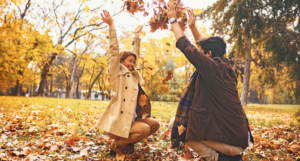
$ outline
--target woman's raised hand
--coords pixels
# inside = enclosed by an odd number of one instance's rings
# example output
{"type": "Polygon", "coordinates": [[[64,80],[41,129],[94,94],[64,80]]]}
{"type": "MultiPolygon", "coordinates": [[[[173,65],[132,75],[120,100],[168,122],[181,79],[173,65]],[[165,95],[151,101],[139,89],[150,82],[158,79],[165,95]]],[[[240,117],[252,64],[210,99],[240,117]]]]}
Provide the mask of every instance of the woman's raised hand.
{"type": "Polygon", "coordinates": [[[139,37],[139,35],[143,28],[143,25],[139,26],[136,30],[135,28],[135,31],[132,32],[135,34],[135,37],[139,37]]]}
{"type": "Polygon", "coordinates": [[[189,17],[188,23],[189,27],[191,27],[195,26],[195,15],[192,9],[190,9],[188,13],[189,17]]]}
{"type": "Polygon", "coordinates": [[[107,24],[111,27],[113,27],[114,24],[109,12],[105,10],[104,10],[102,14],[101,12],[101,18],[103,22],[107,24]]]}

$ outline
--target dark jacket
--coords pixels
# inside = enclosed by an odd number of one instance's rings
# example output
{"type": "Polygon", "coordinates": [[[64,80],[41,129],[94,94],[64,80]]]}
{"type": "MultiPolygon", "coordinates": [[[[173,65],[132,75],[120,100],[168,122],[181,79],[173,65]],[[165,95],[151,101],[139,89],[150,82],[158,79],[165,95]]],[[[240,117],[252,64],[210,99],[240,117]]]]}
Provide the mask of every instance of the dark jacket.
{"type": "MultiPolygon", "coordinates": [[[[248,120],[238,97],[238,92],[236,87],[237,83],[236,75],[229,64],[228,59],[216,57],[212,59],[206,56],[193,45],[190,42],[185,36],[179,38],[176,44],[176,47],[181,50],[190,62],[199,71],[195,81],[195,92],[193,101],[190,110],[186,136],[186,140],[207,140],[216,141],[244,148],[248,146],[248,133],[249,127],[248,120]]],[[[251,141],[253,141],[251,133],[251,141]]]]}

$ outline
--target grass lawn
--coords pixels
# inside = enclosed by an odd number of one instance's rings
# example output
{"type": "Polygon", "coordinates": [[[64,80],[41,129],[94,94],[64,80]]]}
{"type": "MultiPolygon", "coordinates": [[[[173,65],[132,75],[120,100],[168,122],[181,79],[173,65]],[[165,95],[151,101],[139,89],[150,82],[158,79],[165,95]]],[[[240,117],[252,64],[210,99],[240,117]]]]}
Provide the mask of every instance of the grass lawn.
{"type": "MultiPolygon", "coordinates": [[[[0,160],[22,160],[26,159],[31,160],[45,160],[49,159],[54,160],[94,160],[113,159],[109,154],[109,145],[111,141],[105,136],[101,130],[92,128],[107,105],[109,101],[97,101],[70,99],[64,99],[33,97],[33,98],[1,96],[0,101],[0,160]]],[[[300,157],[300,140],[299,125],[293,117],[293,115],[300,107],[296,105],[267,105],[251,104],[244,109],[248,117],[251,130],[256,142],[246,149],[243,158],[246,160],[280,160],[287,159],[295,160],[300,157]]],[[[156,134],[147,139],[136,144],[137,152],[131,156],[132,160],[139,159],[168,159],[175,160],[183,157],[188,158],[193,158],[193,152],[190,152],[186,149],[181,149],[175,152],[171,153],[169,149],[170,144],[169,133],[167,126],[170,118],[174,117],[177,109],[178,102],[152,102],[152,116],[157,118],[161,123],[161,128],[156,134]],[[147,141],[149,142],[143,145],[147,141]]]]}

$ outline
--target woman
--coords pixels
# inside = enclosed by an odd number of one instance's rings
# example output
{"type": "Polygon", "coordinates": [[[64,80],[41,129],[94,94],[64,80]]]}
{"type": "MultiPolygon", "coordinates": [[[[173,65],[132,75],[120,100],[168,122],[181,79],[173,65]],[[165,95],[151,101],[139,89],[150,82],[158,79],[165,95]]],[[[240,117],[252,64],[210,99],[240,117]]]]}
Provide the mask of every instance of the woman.
{"type": "Polygon", "coordinates": [[[135,69],[138,65],[140,42],[139,34],[142,29],[142,26],[136,31],[133,43],[133,51],[123,51],[119,54],[119,47],[115,27],[112,19],[108,11],[104,11],[101,15],[103,22],[109,25],[109,63],[107,79],[111,85],[113,91],[112,98],[108,105],[100,117],[95,127],[102,129],[110,138],[115,140],[110,146],[112,150],[118,154],[124,154],[127,152],[132,153],[134,150],[134,143],[135,143],[153,134],[158,130],[160,125],[157,120],[150,118],[151,114],[151,106],[147,96],[142,86],[143,80],[139,72],[135,69]]]}

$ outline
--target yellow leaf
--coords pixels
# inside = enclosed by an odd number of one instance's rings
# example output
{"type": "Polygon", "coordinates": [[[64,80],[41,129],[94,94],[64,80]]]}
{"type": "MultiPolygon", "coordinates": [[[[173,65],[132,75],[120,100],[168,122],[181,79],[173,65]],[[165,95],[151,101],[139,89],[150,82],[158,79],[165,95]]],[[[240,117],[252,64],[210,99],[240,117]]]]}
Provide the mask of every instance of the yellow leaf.
{"type": "Polygon", "coordinates": [[[178,127],[179,136],[187,129],[182,125],[178,127]]]}
{"type": "Polygon", "coordinates": [[[125,155],[123,154],[118,155],[120,154],[116,154],[116,157],[117,161],[121,160],[122,161],[125,159],[125,155]]]}
{"type": "Polygon", "coordinates": [[[89,12],[89,6],[87,4],[84,9],[86,12],[89,12]]]}

